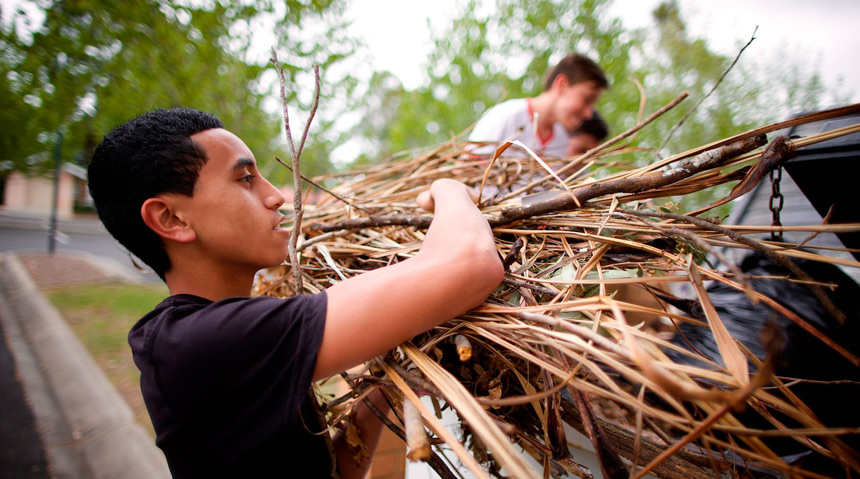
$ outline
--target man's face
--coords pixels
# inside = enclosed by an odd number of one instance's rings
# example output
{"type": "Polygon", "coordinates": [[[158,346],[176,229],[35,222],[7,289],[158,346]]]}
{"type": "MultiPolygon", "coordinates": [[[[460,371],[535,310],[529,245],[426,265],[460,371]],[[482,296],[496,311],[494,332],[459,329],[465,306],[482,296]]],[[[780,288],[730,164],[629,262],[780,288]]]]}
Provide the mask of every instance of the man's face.
{"type": "Polygon", "coordinates": [[[206,153],[207,160],[200,170],[192,198],[187,198],[185,205],[186,218],[196,234],[195,240],[207,257],[214,260],[228,271],[233,270],[237,273],[257,270],[279,264],[286,259],[289,231],[280,227],[283,217],[278,208],[284,203],[284,195],[260,175],[253,155],[241,139],[224,129],[210,129],[192,135],[191,139],[203,148],[206,153]]]}
{"type": "Polygon", "coordinates": [[[561,123],[569,132],[579,127],[584,120],[591,118],[595,105],[603,91],[596,83],[591,81],[578,83],[569,86],[565,80],[559,87],[559,91],[555,109],[556,121],[561,123]]]}
{"type": "Polygon", "coordinates": [[[590,150],[597,147],[601,142],[593,135],[589,133],[580,133],[573,136],[569,139],[567,155],[570,156],[574,156],[581,155],[590,150]]]}

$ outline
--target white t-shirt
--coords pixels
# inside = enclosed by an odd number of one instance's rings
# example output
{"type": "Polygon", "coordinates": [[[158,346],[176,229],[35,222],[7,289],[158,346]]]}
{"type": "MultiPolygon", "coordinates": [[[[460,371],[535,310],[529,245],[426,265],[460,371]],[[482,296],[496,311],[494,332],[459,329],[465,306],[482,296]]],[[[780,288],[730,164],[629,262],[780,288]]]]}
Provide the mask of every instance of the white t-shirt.
{"type": "MultiPolygon", "coordinates": [[[[542,138],[535,133],[530,104],[527,98],[509,100],[494,106],[484,113],[473,129],[469,137],[470,141],[492,141],[498,144],[477,148],[473,152],[480,154],[489,154],[494,152],[496,147],[504,141],[513,140],[518,140],[530,148],[541,157],[567,157],[567,148],[569,140],[569,135],[563,126],[556,121],[553,125],[553,130],[549,138],[542,138]]],[[[520,155],[527,156],[520,148],[512,146],[505,152],[504,156],[520,155]]]]}

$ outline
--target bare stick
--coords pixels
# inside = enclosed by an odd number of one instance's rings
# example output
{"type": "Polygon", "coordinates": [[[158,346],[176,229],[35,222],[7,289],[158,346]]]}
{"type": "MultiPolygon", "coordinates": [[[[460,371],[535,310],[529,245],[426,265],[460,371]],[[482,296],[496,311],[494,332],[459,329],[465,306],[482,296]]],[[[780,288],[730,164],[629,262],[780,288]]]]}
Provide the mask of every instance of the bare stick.
{"type": "MultiPolygon", "coordinates": [[[[569,163],[556,172],[558,176],[566,173],[579,166],[605,148],[619,141],[632,135],[651,122],[675,106],[688,97],[688,93],[684,91],[677,97],[668,104],[653,113],[633,127],[587,152],[575,160],[569,163]]],[[[551,179],[552,175],[547,175],[517,190],[510,193],[499,199],[501,201],[517,196],[551,179]]]]}
{"type": "MultiPolygon", "coordinates": [[[[390,420],[373,402],[366,398],[362,401],[375,416],[391,431],[406,442],[406,435],[404,431],[390,420]]],[[[438,455],[431,451],[431,455],[426,461],[433,469],[442,479],[456,479],[448,467],[438,455]]]]}
{"type": "Polygon", "coordinates": [[[428,228],[432,220],[432,217],[403,213],[405,214],[397,214],[363,217],[346,220],[332,224],[315,224],[311,226],[312,230],[323,232],[330,232],[344,229],[351,230],[357,230],[374,227],[393,226],[413,226],[422,229],[428,228]]]}
{"type": "MultiPolygon", "coordinates": [[[[352,207],[359,209],[368,213],[372,213],[371,211],[363,207],[352,202],[328,189],[317,182],[299,173],[297,174],[301,179],[315,187],[352,207]]],[[[276,156],[275,155],[275,160],[295,174],[292,167],[276,156]]]]}
{"type": "Polygon", "coordinates": [[[755,33],[757,32],[758,26],[756,26],[750,39],[743,48],[739,51],[734,60],[731,64],[723,73],[708,93],[704,96],[696,103],[692,107],[673,128],[669,133],[655,153],[654,160],[658,157],[660,151],[664,148],[671,138],[683,124],[697,109],[716,89],[727,75],[733,68],[746,48],[755,40],[755,33]]]}
{"type": "Polygon", "coordinates": [[[426,461],[430,458],[431,450],[429,441],[426,434],[420,412],[417,409],[410,401],[404,400],[402,405],[403,407],[403,418],[406,434],[406,441],[408,450],[407,457],[411,462],[426,461]]]}
{"type": "Polygon", "coordinates": [[[286,138],[291,150],[292,158],[292,168],[294,183],[294,207],[295,217],[288,244],[288,253],[294,277],[296,294],[300,294],[303,290],[303,283],[298,256],[297,247],[298,237],[300,233],[303,215],[302,198],[302,179],[300,171],[300,156],[306,140],[310,125],[314,117],[319,103],[320,86],[319,65],[314,65],[315,84],[313,104],[309,113],[309,117],[305,125],[298,150],[296,150],[291,134],[286,96],[284,72],[277,57],[276,49],[272,48],[272,56],[270,61],[275,67],[278,73],[280,81],[280,96],[282,101],[286,138]]]}
{"type": "Polygon", "coordinates": [[[280,82],[280,88],[279,92],[283,107],[283,114],[285,126],[286,139],[291,151],[291,155],[295,158],[295,148],[292,137],[289,120],[288,107],[286,98],[285,79],[282,68],[278,59],[274,46],[272,49],[272,56],[269,61],[274,65],[279,76],[280,82]]]}
{"type": "MultiPolygon", "coordinates": [[[[310,125],[315,115],[319,103],[320,87],[320,82],[319,65],[313,65],[314,70],[315,82],[314,98],[312,106],[309,112],[309,116],[304,129],[298,150],[293,154],[297,158],[301,155],[308,133],[310,125]]],[[[297,163],[295,166],[296,170],[294,171],[299,172],[297,163]]]]}
{"type": "Polygon", "coordinates": [[[496,227],[531,217],[558,211],[563,211],[575,208],[577,203],[584,205],[586,201],[597,197],[619,193],[636,193],[672,184],[706,170],[714,168],[729,159],[753,150],[766,143],[766,138],[763,136],[746,139],[704,152],[670,170],[657,175],[651,175],[640,177],[622,178],[589,184],[573,190],[578,201],[576,201],[566,192],[561,192],[547,199],[528,204],[503,208],[501,216],[488,220],[491,226],[496,227]]]}
{"type": "MultiPolygon", "coordinates": [[[[636,193],[673,184],[701,172],[718,166],[727,160],[760,147],[766,143],[765,135],[740,140],[721,147],[706,151],[674,168],[659,175],[615,179],[586,185],[574,190],[575,199],[566,190],[544,200],[528,204],[503,208],[500,216],[487,220],[493,228],[536,216],[574,209],[593,198],[619,193],[636,193]]],[[[429,227],[431,217],[408,214],[389,215],[364,217],[346,220],[333,224],[316,224],[311,227],[314,231],[327,232],[345,229],[357,230],[371,227],[390,226],[413,226],[423,229],[429,227]]]]}

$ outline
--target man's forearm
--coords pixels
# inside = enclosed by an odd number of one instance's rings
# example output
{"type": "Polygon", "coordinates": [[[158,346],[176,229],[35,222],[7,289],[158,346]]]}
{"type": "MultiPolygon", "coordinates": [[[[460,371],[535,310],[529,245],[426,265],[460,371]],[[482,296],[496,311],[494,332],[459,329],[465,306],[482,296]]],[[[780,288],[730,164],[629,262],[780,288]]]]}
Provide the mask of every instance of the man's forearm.
{"type": "MultiPolygon", "coordinates": [[[[383,429],[383,424],[367,406],[363,403],[356,406],[353,418],[360,433],[361,439],[368,452],[368,457],[357,464],[354,456],[347,443],[346,434],[341,431],[334,437],[334,445],[340,476],[344,479],[361,479],[365,477],[369,469],[383,429]]],[[[387,414],[390,409],[381,391],[377,390],[367,396],[379,410],[387,414]]]]}

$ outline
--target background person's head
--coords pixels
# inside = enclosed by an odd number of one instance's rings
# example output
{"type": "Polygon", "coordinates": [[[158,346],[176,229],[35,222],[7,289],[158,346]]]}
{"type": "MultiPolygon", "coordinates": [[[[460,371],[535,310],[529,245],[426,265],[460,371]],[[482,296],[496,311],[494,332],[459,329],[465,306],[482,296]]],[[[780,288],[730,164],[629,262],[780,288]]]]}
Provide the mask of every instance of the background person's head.
{"type": "Polygon", "coordinates": [[[567,154],[569,156],[581,155],[599,145],[605,140],[609,133],[609,129],[607,124],[601,115],[595,110],[590,118],[586,120],[576,129],[570,132],[567,154]]]}
{"type": "Polygon", "coordinates": [[[593,61],[587,57],[577,54],[569,54],[555,66],[547,72],[544,87],[544,93],[552,96],[555,100],[553,110],[554,120],[560,123],[569,131],[578,128],[582,121],[591,117],[594,107],[602,92],[609,87],[609,83],[602,69],[593,61]]]}
{"type": "Polygon", "coordinates": [[[224,127],[220,119],[211,114],[188,108],[154,110],[127,121],[107,134],[94,152],[88,171],[89,189],[99,217],[107,229],[122,245],[148,265],[163,279],[166,271],[170,269],[170,262],[161,238],[145,224],[141,215],[141,207],[146,200],[160,193],[177,193],[192,197],[199,172],[206,160],[206,151],[190,138],[193,134],[210,129],[224,127]]]}

